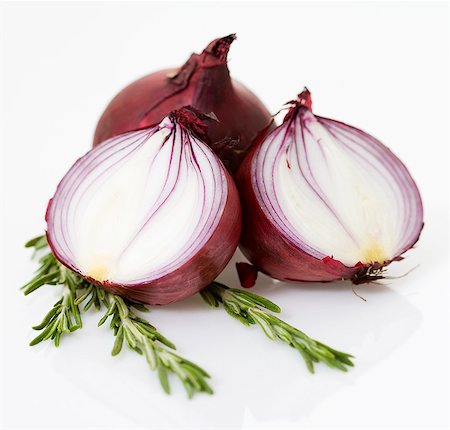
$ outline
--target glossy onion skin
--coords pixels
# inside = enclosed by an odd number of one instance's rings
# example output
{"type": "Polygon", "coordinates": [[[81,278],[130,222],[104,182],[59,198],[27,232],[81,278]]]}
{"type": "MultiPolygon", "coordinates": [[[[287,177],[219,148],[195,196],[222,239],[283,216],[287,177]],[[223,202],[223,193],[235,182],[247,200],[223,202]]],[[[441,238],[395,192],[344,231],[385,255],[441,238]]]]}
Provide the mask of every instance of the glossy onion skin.
{"type": "Polygon", "coordinates": [[[259,131],[270,123],[271,115],[259,99],[243,85],[230,78],[227,62],[228,50],[235,36],[231,35],[212,41],[201,55],[192,54],[188,61],[179,69],[162,70],[144,77],[134,82],[117,94],[109,104],[99,120],[95,133],[93,145],[95,146],[107,139],[126,132],[156,125],[171,111],[189,105],[206,114],[213,113],[219,121],[211,120],[208,126],[208,131],[205,141],[216,153],[230,172],[235,172],[259,131]]]}
{"type": "Polygon", "coordinates": [[[229,174],[225,171],[227,179],[228,195],[221,219],[214,233],[202,248],[188,261],[174,271],[147,284],[135,285],[131,287],[108,283],[98,284],[105,289],[136,302],[151,305],[164,305],[179,301],[195,294],[212,282],[223,270],[233,255],[238,245],[242,224],[242,213],[237,190],[234,183],[229,174]]]}
{"type": "Polygon", "coordinates": [[[243,214],[243,228],[239,247],[247,258],[257,269],[273,278],[287,282],[310,281],[330,281],[344,278],[350,280],[362,267],[348,268],[339,261],[329,258],[321,260],[311,256],[301,250],[283,236],[262,210],[254,191],[251,178],[251,167],[255,153],[259,147],[258,143],[250,152],[244,160],[236,176],[236,183],[240,194],[243,214]]]}

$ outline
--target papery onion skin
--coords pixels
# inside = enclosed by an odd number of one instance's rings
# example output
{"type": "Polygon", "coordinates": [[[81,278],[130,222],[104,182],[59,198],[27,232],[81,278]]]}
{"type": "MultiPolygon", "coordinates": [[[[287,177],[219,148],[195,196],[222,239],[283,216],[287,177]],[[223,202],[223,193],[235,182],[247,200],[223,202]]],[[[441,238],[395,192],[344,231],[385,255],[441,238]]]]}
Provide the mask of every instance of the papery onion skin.
{"type": "MultiPolygon", "coordinates": [[[[262,207],[255,193],[253,171],[256,154],[271,131],[259,137],[239,168],[235,178],[236,184],[240,194],[243,213],[243,228],[239,247],[243,253],[254,266],[258,270],[276,279],[287,282],[327,282],[337,280],[350,280],[357,285],[383,278],[382,269],[393,261],[397,261],[402,259],[401,255],[416,244],[423,227],[423,211],[420,196],[414,181],[412,181],[416,191],[419,202],[417,210],[422,221],[415,236],[400,254],[387,261],[377,262],[372,264],[359,262],[350,268],[331,256],[327,256],[321,259],[307,253],[280,231],[262,207]]],[[[298,100],[291,102],[293,105],[285,117],[283,124],[297,114],[299,109],[311,109],[311,100],[309,91],[305,89],[299,96],[298,100]]],[[[392,157],[399,161],[391,151],[385,147],[387,156],[392,157]]]]}
{"type": "MultiPolygon", "coordinates": [[[[155,279],[140,283],[126,284],[120,284],[109,281],[99,281],[82,273],[73,263],[62,256],[55,245],[53,238],[52,223],[51,215],[54,198],[49,201],[46,214],[47,228],[46,234],[48,243],[53,254],[62,264],[80,275],[89,281],[95,283],[105,289],[135,302],[151,305],[163,305],[179,301],[196,293],[212,282],[222,271],[236,250],[240,236],[242,224],[242,216],[239,196],[233,180],[216,155],[218,164],[225,175],[227,191],[226,201],[218,223],[213,233],[202,247],[183,264],[175,270],[155,279]]],[[[193,110],[188,108],[176,111],[172,114],[177,118],[178,123],[190,131],[194,130],[198,131],[203,128],[201,120],[194,119],[193,110]]],[[[94,148],[83,157],[78,160],[72,168],[82,161],[91,151],[95,151],[100,148],[94,148]]]]}
{"type": "Polygon", "coordinates": [[[193,54],[181,68],[164,70],[153,73],[134,82],[118,93],[109,104],[99,120],[95,133],[93,145],[97,145],[109,138],[126,132],[156,125],[171,111],[189,105],[206,114],[213,113],[219,121],[210,121],[205,141],[216,153],[230,172],[235,172],[259,131],[271,122],[271,115],[255,94],[238,82],[230,78],[227,62],[227,53],[236,35],[230,35],[211,42],[201,55],[193,54]]]}
{"type": "Polygon", "coordinates": [[[243,288],[252,288],[255,284],[258,276],[258,272],[256,268],[252,265],[244,262],[238,262],[235,264],[240,283],[243,288]]]}

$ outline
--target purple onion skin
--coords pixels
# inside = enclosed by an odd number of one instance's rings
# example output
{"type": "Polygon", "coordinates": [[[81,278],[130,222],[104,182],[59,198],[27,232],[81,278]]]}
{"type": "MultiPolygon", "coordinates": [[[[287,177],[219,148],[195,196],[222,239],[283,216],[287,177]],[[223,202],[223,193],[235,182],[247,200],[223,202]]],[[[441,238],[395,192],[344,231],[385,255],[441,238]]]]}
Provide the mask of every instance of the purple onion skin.
{"type": "MultiPolygon", "coordinates": [[[[176,302],[195,294],[212,282],[223,270],[233,255],[238,245],[242,222],[241,208],[237,191],[233,181],[227,172],[227,181],[229,192],[224,210],[220,221],[214,233],[199,252],[175,271],[151,282],[129,286],[120,285],[109,282],[99,282],[78,272],[89,281],[97,284],[106,290],[139,303],[150,305],[163,305],[176,302]]],[[[74,270],[58,253],[52,243],[51,238],[47,232],[47,239],[51,250],[57,259],[69,269],[74,270]]],[[[52,204],[50,199],[48,208],[52,204]]]]}
{"type": "MultiPolygon", "coordinates": [[[[348,267],[338,260],[328,257],[321,259],[309,255],[285,237],[263,211],[257,199],[252,183],[252,165],[255,155],[270,132],[269,128],[266,133],[261,133],[251,150],[242,163],[235,177],[235,181],[240,195],[243,215],[243,225],[239,248],[256,269],[275,279],[287,282],[326,282],[338,280],[350,280],[356,284],[366,283],[384,278],[378,271],[393,261],[403,260],[400,254],[391,260],[373,264],[359,262],[352,267],[348,267]]],[[[311,101],[309,92],[306,93],[306,100],[302,97],[306,92],[299,95],[300,103],[295,104],[285,117],[284,122],[288,120],[296,113],[298,109],[311,108],[311,101]]],[[[402,254],[414,246],[418,240],[423,227],[422,223],[417,235],[401,253],[402,254]]],[[[422,208],[420,203],[420,212],[422,208]]]]}
{"type": "Polygon", "coordinates": [[[235,172],[259,131],[271,123],[271,115],[259,99],[246,87],[230,78],[227,62],[227,55],[235,34],[212,41],[200,55],[194,53],[181,68],[164,70],[153,73],[134,82],[117,94],[107,107],[99,120],[95,133],[93,147],[109,138],[127,132],[156,125],[173,110],[189,105],[206,114],[213,113],[219,121],[210,121],[205,141],[216,153],[230,172],[235,172]]]}

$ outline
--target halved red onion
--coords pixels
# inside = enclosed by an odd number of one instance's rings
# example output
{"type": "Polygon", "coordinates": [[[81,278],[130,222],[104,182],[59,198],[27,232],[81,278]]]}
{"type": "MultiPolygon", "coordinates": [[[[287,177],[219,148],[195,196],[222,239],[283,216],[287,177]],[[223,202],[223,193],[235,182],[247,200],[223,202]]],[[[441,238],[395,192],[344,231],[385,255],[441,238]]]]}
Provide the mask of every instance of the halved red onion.
{"type": "Polygon", "coordinates": [[[243,231],[240,247],[249,260],[260,270],[274,278],[286,281],[329,281],[339,279],[352,279],[356,284],[382,278],[382,268],[402,255],[416,243],[423,226],[423,212],[421,198],[417,187],[407,169],[397,157],[377,139],[358,129],[340,122],[314,115],[311,110],[311,99],[309,91],[305,89],[292,104],[282,125],[259,141],[245,159],[237,174],[237,183],[243,207],[243,231]]]}
{"type": "Polygon", "coordinates": [[[271,115],[258,97],[242,84],[230,78],[227,62],[228,51],[236,36],[232,34],[211,42],[201,54],[192,54],[185,64],[179,68],[162,70],[146,76],[132,83],[117,94],[104,111],[97,125],[94,138],[94,146],[112,137],[126,132],[156,125],[171,111],[189,105],[204,113],[213,113],[219,121],[210,121],[204,140],[217,154],[229,171],[233,172],[237,169],[258,133],[271,122],[271,115]]]}
{"type": "Polygon", "coordinates": [[[47,210],[47,238],[53,253],[60,262],[87,279],[123,296],[145,304],[167,304],[194,294],[214,280],[227,263],[236,249],[241,229],[241,212],[238,194],[234,184],[224,166],[212,151],[199,137],[204,129],[201,120],[188,108],[173,112],[156,127],[127,133],[111,139],[90,151],[76,162],[60,182],[47,210]]]}

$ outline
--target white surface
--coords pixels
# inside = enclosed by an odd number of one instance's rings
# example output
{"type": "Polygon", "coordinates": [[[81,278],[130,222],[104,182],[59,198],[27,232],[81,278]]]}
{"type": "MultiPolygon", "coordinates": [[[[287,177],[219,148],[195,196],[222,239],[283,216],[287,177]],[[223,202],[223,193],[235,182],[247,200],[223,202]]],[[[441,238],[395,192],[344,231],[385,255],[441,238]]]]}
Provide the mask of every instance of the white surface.
{"type": "MultiPolygon", "coordinates": [[[[3,4],[1,8],[2,136],[2,208],[0,329],[1,337],[0,423],[3,428],[255,428],[448,428],[449,387],[448,228],[448,132],[449,102],[448,5],[441,3],[187,4],[3,4]],[[391,266],[390,274],[398,276],[417,264],[421,265],[403,279],[391,280],[388,288],[374,285],[357,288],[368,302],[356,298],[347,284],[289,286],[274,284],[262,276],[255,290],[282,306],[282,317],[314,337],[356,355],[356,367],[346,375],[319,365],[315,377],[308,374],[299,355],[282,344],[269,342],[257,328],[244,328],[222,311],[208,309],[197,296],[177,304],[153,310],[148,318],[178,346],[179,352],[210,370],[215,396],[199,395],[188,402],[179,384],[173,379],[173,396],[165,396],[142,358],[126,350],[114,359],[109,355],[114,340],[107,327],[95,328],[98,314],[85,315],[85,328],[64,339],[58,351],[48,344],[32,348],[26,345],[35,333],[30,329],[58,297],[50,286],[24,299],[17,288],[29,279],[35,266],[22,246],[29,237],[42,231],[45,206],[58,181],[75,159],[89,148],[96,121],[108,100],[127,83],[150,71],[182,63],[192,50],[200,51],[212,38],[234,32],[239,35],[230,53],[231,74],[255,90],[274,113],[306,85],[312,90],[315,112],[356,125],[380,138],[408,165],[423,195],[426,225],[418,245],[403,262],[391,266]]],[[[232,264],[221,278],[231,286],[237,283],[232,264]]]]}

